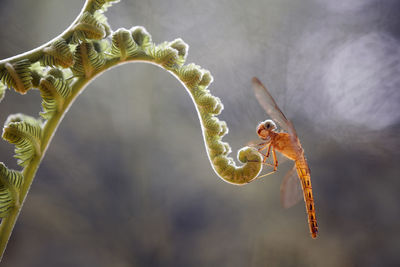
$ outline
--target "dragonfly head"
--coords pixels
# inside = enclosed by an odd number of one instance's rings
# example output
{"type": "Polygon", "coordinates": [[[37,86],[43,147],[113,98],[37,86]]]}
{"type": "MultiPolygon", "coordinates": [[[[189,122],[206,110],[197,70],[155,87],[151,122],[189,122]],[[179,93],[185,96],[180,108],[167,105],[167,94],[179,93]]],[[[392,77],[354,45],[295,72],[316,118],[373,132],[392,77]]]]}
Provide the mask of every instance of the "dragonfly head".
{"type": "Polygon", "coordinates": [[[274,131],[277,128],[275,123],[271,120],[266,120],[262,122],[257,126],[257,133],[260,138],[264,140],[268,139],[270,132],[274,131]]]}

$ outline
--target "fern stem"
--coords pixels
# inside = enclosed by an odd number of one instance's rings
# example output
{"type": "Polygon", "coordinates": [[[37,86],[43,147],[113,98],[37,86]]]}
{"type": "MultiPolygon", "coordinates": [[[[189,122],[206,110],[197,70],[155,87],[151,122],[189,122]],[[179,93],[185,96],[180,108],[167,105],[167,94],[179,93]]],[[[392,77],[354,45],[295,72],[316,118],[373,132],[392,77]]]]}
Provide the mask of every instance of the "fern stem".
{"type": "Polygon", "coordinates": [[[83,79],[78,79],[73,86],[73,95],[67,99],[64,105],[63,109],[58,112],[48,121],[46,123],[43,130],[43,134],[42,141],[40,149],[41,153],[33,158],[30,163],[23,171],[24,178],[24,182],[21,187],[20,192],[19,203],[20,203],[19,207],[14,207],[6,218],[4,218],[0,226],[0,250],[1,256],[0,260],[2,258],[10,236],[27,195],[41,161],[42,160],[54,134],[57,128],[70,106],[79,94],[84,88],[91,80],[83,79]]]}
{"type": "MultiPolygon", "coordinates": [[[[213,81],[210,73],[193,64],[182,66],[187,52],[187,45],[180,39],[175,40],[169,47],[166,42],[157,47],[151,43],[150,47],[145,43],[152,39],[143,28],[137,26],[132,37],[141,50],[131,47],[128,56],[123,50],[119,56],[104,53],[101,58],[90,59],[86,57],[88,53],[84,51],[80,62],[75,61],[75,65],[70,69],[75,76],[69,77],[73,80],[70,86],[71,92],[64,100],[63,105],[56,109],[50,118],[46,122],[42,129],[41,141],[38,145],[37,152],[22,171],[24,179],[19,192],[18,205],[14,206],[0,224],[0,262],[4,254],[8,241],[33,181],[38,168],[59,125],[68,110],[77,97],[93,79],[110,68],[130,62],[144,62],[153,64],[169,72],[179,80],[191,96],[196,108],[201,125],[207,153],[212,167],[221,178],[230,183],[240,185],[248,183],[254,180],[262,169],[261,157],[257,151],[248,147],[241,149],[238,154],[238,160],[245,164],[237,168],[232,158],[226,157],[231,151],[229,144],[220,140],[228,131],[226,123],[220,121],[215,117],[224,108],[219,98],[213,97],[206,88],[213,81]]],[[[82,14],[89,10],[95,0],[86,0],[84,6],[76,19],[67,30],[49,42],[37,48],[23,54],[0,61],[0,69],[7,64],[24,59],[28,59],[32,62],[39,60],[43,55],[45,48],[60,38],[67,39],[71,37],[72,31],[82,14]]],[[[94,45],[88,42],[81,42],[82,48],[86,49],[86,45],[94,45]]],[[[96,56],[99,52],[93,52],[96,56]]]]}
{"type": "MultiPolygon", "coordinates": [[[[78,96],[85,88],[88,83],[95,79],[95,77],[112,67],[120,64],[127,63],[126,61],[114,60],[110,60],[90,77],[76,79],[72,85],[72,94],[66,99],[62,109],[55,114],[50,120],[48,120],[44,126],[43,131],[42,141],[39,154],[33,157],[29,165],[24,168],[23,172],[24,178],[24,182],[21,187],[19,197],[19,205],[13,208],[10,212],[8,216],[4,218],[0,226],[0,261],[1,261],[9,239],[23,205],[32,183],[38,168],[59,125],[69,108],[78,96]]],[[[139,61],[151,63],[150,61],[136,60],[139,61]]]]}
{"type": "MultiPolygon", "coordinates": [[[[33,158],[29,165],[23,170],[24,180],[19,196],[19,205],[17,205],[12,209],[7,217],[3,218],[0,227],[0,261],[2,260],[7,244],[28,192],[35,176],[37,170],[51,140],[60,122],[71,104],[81,90],[90,80],[78,80],[75,84],[76,91],[75,95],[69,98],[65,104],[63,110],[59,111],[52,119],[47,122],[44,128],[43,137],[41,147],[41,153],[33,158]]],[[[58,36],[43,45],[32,50],[0,61],[0,69],[8,63],[16,62],[22,59],[28,59],[33,63],[43,56],[43,50],[51,44],[60,38],[66,38],[70,37],[73,28],[83,13],[89,10],[91,2],[91,0],[86,0],[84,5],[77,17],[67,29],[58,36]]]]}

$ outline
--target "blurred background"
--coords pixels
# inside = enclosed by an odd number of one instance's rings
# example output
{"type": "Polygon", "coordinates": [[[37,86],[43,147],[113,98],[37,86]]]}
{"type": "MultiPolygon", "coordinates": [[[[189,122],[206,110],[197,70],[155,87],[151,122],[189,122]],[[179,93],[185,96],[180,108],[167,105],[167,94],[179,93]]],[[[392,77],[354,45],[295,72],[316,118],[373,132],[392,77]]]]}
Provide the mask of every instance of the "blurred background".
{"type": "MultiPolygon", "coordinates": [[[[224,139],[232,145],[234,159],[238,149],[257,138],[255,128],[258,122],[267,118],[251,92],[251,76],[258,76],[267,86],[286,115],[295,125],[310,164],[320,235],[315,241],[310,238],[303,202],[285,211],[280,204],[280,183],[291,163],[282,163],[277,173],[244,186],[231,185],[218,178],[208,161],[196,112],[188,93],[173,76],[156,66],[144,64],[129,64],[110,70],[91,83],[74,104],[62,122],[39,169],[8,246],[2,266],[327,266],[400,266],[400,260],[400,193],[400,2],[395,0],[360,0],[338,1],[323,0],[171,1],[156,0],[142,1],[126,0],[108,9],[107,16],[113,29],[142,25],[149,31],[155,42],[171,41],[179,37],[190,45],[188,63],[193,62],[211,71],[214,81],[210,88],[213,94],[221,98],[226,108],[219,117],[227,122],[230,132],[224,139]]],[[[83,1],[39,0],[0,0],[0,58],[7,58],[34,48],[57,36],[74,20],[83,5],[83,1]]],[[[24,97],[9,90],[0,106],[0,120],[3,125],[9,114],[20,112],[36,116],[41,109],[39,92],[32,90],[24,97]]],[[[13,168],[18,168],[13,157],[13,146],[2,140],[0,144],[0,160],[13,168]]]]}

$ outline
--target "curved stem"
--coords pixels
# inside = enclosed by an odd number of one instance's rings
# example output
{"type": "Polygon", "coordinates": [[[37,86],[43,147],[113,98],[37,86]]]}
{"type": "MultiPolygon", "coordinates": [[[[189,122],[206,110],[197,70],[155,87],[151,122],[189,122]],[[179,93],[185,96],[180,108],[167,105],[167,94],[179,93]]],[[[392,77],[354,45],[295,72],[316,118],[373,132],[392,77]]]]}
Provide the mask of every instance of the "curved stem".
{"type": "MultiPolygon", "coordinates": [[[[245,165],[237,167],[232,158],[227,157],[231,150],[229,144],[221,141],[221,139],[228,131],[226,123],[218,120],[214,115],[218,115],[223,108],[222,104],[219,99],[211,95],[207,89],[212,80],[211,73],[204,73],[199,67],[193,64],[186,65],[179,68],[166,63],[166,59],[160,63],[156,56],[151,52],[138,55],[136,54],[122,59],[118,57],[112,57],[106,53],[105,63],[93,72],[85,73],[87,76],[79,78],[75,78],[70,85],[72,92],[70,96],[66,98],[60,110],[57,110],[51,118],[47,120],[42,130],[42,134],[40,148],[40,153],[33,157],[23,171],[24,181],[20,189],[19,196],[19,205],[15,205],[6,217],[1,221],[0,230],[0,261],[3,256],[6,246],[35,176],[36,172],[59,125],[69,108],[80,93],[84,90],[87,85],[99,75],[109,69],[115,66],[131,62],[144,62],[156,65],[166,70],[177,78],[189,93],[195,105],[201,125],[205,146],[211,165],[215,171],[221,178],[230,183],[240,185],[248,183],[254,180],[261,170],[262,165],[262,161],[261,157],[257,151],[248,147],[241,149],[238,154],[238,159],[245,165]]],[[[43,54],[43,49],[60,37],[69,38],[73,28],[82,14],[89,9],[93,0],[86,0],[85,4],[79,15],[69,28],[60,35],[42,46],[23,54],[0,61],[0,69],[5,63],[25,59],[29,59],[33,62],[38,60],[43,54]]]]}
{"type": "MultiPolygon", "coordinates": [[[[59,125],[69,108],[78,96],[93,79],[110,68],[120,64],[127,63],[127,61],[113,60],[109,60],[103,67],[97,70],[91,78],[79,78],[71,85],[72,93],[65,101],[62,109],[55,114],[51,119],[47,121],[43,129],[42,143],[40,149],[41,152],[39,156],[35,156],[27,167],[23,169],[24,181],[21,187],[19,195],[19,201],[20,205],[16,206],[12,209],[7,217],[2,220],[0,227],[0,262],[2,258],[13,229],[17,219],[21,210],[34,178],[37,170],[59,125]]],[[[151,63],[150,61],[146,61],[143,59],[138,59],[132,60],[132,59],[128,62],[138,61],[151,63]]]]}
{"type": "MultiPolygon", "coordinates": [[[[10,212],[8,216],[1,221],[0,230],[0,261],[1,261],[9,239],[15,224],[27,195],[41,161],[43,158],[50,142],[59,124],[70,106],[76,97],[90,80],[82,80],[84,79],[75,81],[73,88],[74,88],[73,94],[64,104],[64,108],[48,121],[46,123],[43,130],[43,137],[40,150],[41,152],[39,156],[35,156],[27,167],[23,169],[24,180],[19,195],[19,205],[16,205],[10,212]]],[[[72,29],[78,21],[82,14],[90,8],[91,0],[86,0],[84,5],[77,17],[69,27],[61,34],[43,45],[32,50],[0,61],[0,68],[7,63],[18,61],[22,59],[28,59],[32,62],[37,61],[43,54],[43,49],[48,46],[56,40],[60,38],[66,39],[71,35],[72,29]]]]}
{"type": "Polygon", "coordinates": [[[43,130],[43,137],[41,145],[41,151],[40,156],[35,156],[27,167],[23,171],[24,178],[24,182],[21,187],[19,197],[19,201],[20,205],[13,208],[10,212],[8,216],[4,218],[0,226],[0,254],[2,258],[10,236],[27,195],[41,161],[43,158],[51,140],[57,128],[65,114],[68,109],[76,97],[90,80],[81,79],[76,81],[74,85],[74,95],[67,100],[66,101],[63,109],[54,116],[48,121],[46,123],[43,130]]]}

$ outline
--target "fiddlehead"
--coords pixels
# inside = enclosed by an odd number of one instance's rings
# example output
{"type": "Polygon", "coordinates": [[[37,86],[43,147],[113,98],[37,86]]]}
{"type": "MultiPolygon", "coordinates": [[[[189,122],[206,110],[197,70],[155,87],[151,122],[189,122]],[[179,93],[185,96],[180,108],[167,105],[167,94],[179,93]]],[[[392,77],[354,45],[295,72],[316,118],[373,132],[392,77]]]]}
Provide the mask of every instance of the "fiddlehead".
{"type": "Polygon", "coordinates": [[[6,63],[4,69],[0,73],[1,81],[6,84],[10,88],[14,88],[14,90],[22,94],[24,94],[33,87],[32,82],[32,77],[30,68],[31,64],[28,59],[24,59],[13,63],[6,63]]]}
{"type": "Polygon", "coordinates": [[[137,45],[144,49],[151,45],[151,41],[152,42],[150,34],[148,33],[144,27],[140,26],[135,26],[130,29],[132,36],[137,45]]]}
{"type": "Polygon", "coordinates": [[[225,121],[220,121],[216,116],[223,110],[223,106],[219,98],[212,96],[207,88],[213,79],[209,72],[203,70],[199,67],[193,64],[189,64],[180,68],[176,73],[181,80],[185,85],[190,93],[197,108],[203,132],[204,139],[209,159],[215,171],[221,178],[230,183],[235,184],[245,184],[250,182],[255,179],[261,170],[262,165],[260,155],[255,149],[248,147],[242,148],[238,153],[238,160],[246,165],[237,167],[233,159],[227,156],[231,151],[229,144],[221,141],[222,137],[228,133],[228,128],[225,121]]]}
{"type": "Polygon", "coordinates": [[[111,67],[128,62],[148,62],[159,66],[172,74],[179,79],[191,96],[196,108],[200,122],[207,153],[211,164],[218,176],[232,184],[245,184],[255,179],[260,171],[262,166],[260,154],[254,149],[249,147],[242,148],[238,153],[238,160],[245,165],[238,167],[230,156],[231,150],[229,144],[221,140],[229,131],[226,122],[219,120],[217,116],[222,112],[223,106],[220,99],[212,95],[208,88],[214,79],[209,72],[192,63],[185,65],[189,47],[181,38],[159,44],[153,43],[151,36],[144,27],[138,26],[127,29],[122,28],[113,32],[110,27],[103,13],[111,4],[119,1],[107,0],[86,0],[85,6],[78,17],[69,28],[53,40],[31,52],[0,61],[0,100],[4,97],[6,86],[22,94],[33,88],[39,89],[42,100],[42,111],[40,115],[45,121],[21,114],[9,116],[3,129],[2,138],[15,145],[15,151],[18,164],[24,168],[21,172],[8,169],[0,162],[0,215],[3,219],[0,226],[0,253],[4,252],[5,247],[21,208],[19,203],[23,203],[38,167],[56,129],[72,102],[93,78],[111,67]]]}
{"type": "Polygon", "coordinates": [[[71,89],[68,82],[63,79],[62,73],[58,72],[57,73],[57,69],[52,70],[54,71],[50,71],[48,75],[40,80],[39,89],[41,93],[43,110],[40,114],[44,119],[48,119],[52,117],[53,113],[61,111],[64,103],[65,98],[67,98],[71,92],[71,89]]]}
{"type": "Polygon", "coordinates": [[[1,102],[5,95],[6,90],[7,88],[4,84],[0,82],[0,102],[1,102]]]}
{"type": "Polygon", "coordinates": [[[7,120],[3,129],[3,133],[2,138],[15,145],[16,146],[15,151],[16,155],[15,156],[18,160],[18,164],[23,167],[27,165],[32,158],[36,155],[40,156],[41,150],[40,150],[42,131],[42,122],[32,117],[21,114],[16,114],[14,115],[10,115],[7,120]]]}
{"type": "Polygon", "coordinates": [[[23,176],[21,172],[13,170],[8,169],[4,164],[5,163],[0,162],[0,218],[4,218],[13,207],[19,205],[19,189],[23,181],[23,176]]]}
{"type": "Polygon", "coordinates": [[[123,28],[116,30],[112,36],[112,42],[111,55],[120,58],[120,60],[124,60],[128,57],[135,57],[140,55],[141,53],[143,56],[144,52],[143,49],[135,42],[132,36],[131,32],[123,28]]]}
{"type": "Polygon", "coordinates": [[[104,58],[102,54],[97,52],[93,43],[91,42],[81,42],[76,48],[74,55],[74,59],[75,63],[71,69],[74,75],[78,77],[83,77],[87,78],[91,77],[95,70],[104,64],[104,58]]]}
{"type": "Polygon", "coordinates": [[[72,66],[74,62],[72,53],[71,52],[70,48],[66,42],[62,37],[54,42],[48,47],[44,48],[43,51],[44,54],[42,59],[41,60],[41,64],[44,66],[49,66],[53,67],[60,66],[64,68],[67,68],[72,66]]]}
{"type": "Polygon", "coordinates": [[[107,8],[114,4],[119,2],[121,0],[91,0],[90,2],[90,6],[89,11],[93,13],[95,11],[100,10],[104,12],[107,11],[107,8]]]}
{"type": "MultiPolygon", "coordinates": [[[[99,15],[94,15],[88,12],[84,12],[78,22],[73,29],[73,33],[71,39],[71,44],[76,44],[82,41],[91,40],[89,39],[100,40],[105,37],[108,30],[108,26],[104,23],[99,20],[99,15]]],[[[99,14],[98,12],[94,14],[99,14]]]]}

